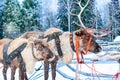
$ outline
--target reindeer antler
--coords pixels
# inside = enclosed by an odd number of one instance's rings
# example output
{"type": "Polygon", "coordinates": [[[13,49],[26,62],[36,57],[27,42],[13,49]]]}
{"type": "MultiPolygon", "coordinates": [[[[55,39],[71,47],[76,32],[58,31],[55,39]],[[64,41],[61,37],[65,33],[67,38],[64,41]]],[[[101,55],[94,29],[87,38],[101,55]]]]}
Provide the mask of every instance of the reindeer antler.
{"type": "Polygon", "coordinates": [[[86,29],[88,33],[91,33],[94,37],[99,38],[100,38],[107,35],[111,33],[113,33],[113,29],[112,31],[108,31],[112,24],[112,22],[110,22],[110,23],[106,28],[99,30],[97,30],[93,29],[93,25],[92,28],[88,28],[86,29]]]}
{"type": "Polygon", "coordinates": [[[94,23],[91,28],[87,28],[82,21],[81,16],[84,10],[87,6],[89,4],[90,0],[88,0],[84,6],[81,5],[81,0],[77,2],[74,3],[77,4],[80,8],[80,12],[78,14],[70,13],[71,15],[76,16],[78,17],[79,23],[78,23],[74,21],[73,23],[79,26],[80,26],[89,33],[93,35],[94,37],[99,38],[100,38],[109,34],[113,32],[114,31],[108,31],[111,25],[111,22],[108,27],[104,28],[105,29],[97,30],[93,29],[94,25],[96,21],[95,19],[94,23]],[[97,35],[96,36],[96,34],[97,34],[97,35]]]}
{"type": "Polygon", "coordinates": [[[84,6],[81,5],[81,0],[79,2],[75,2],[75,4],[79,5],[80,8],[80,12],[78,14],[73,14],[72,12],[71,15],[76,16],[78,17],[79,23],[76,22],[72,22],[75,23],[76,25],[83,27],[84,29],[86,29],[85,25],[83,23],[81,18],[82,13],[87,6],[90,0],[87,1],[86,5],[84,6]],[[80,24],[79,24],[80,23],[80,24]]]}

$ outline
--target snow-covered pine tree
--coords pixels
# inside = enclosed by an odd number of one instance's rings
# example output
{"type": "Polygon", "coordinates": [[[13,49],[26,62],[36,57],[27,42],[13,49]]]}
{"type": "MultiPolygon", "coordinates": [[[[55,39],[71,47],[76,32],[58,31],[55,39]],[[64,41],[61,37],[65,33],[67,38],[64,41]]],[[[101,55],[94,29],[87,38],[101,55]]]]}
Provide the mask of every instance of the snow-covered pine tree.
{"type": "Polygon", "coordinates": [[[41,28],[40,22],[39,9],[39,4],[38,0],[24,0],[22,5],[21,14],[21,18],[22,16],[20,27],[21,27],[21,31],[34,31],[42,29],[41,28]]]}
{"type": "Polygon", "coordinates": [[[3,29],[2,24],[2,20],[3,8],[4,1],[2,0],[1,0],[0,5],[0,39],[3,38],[3,29]]]}
{"type": "Polygon", "coordinates": [[[67,7],[67,0],[59,0],[58,3],[59,7],[58,8],[58,13],[57,17],[58,21],[58,25],[62,30],[67,31],[68,31],[68,20],[67,7]]]}
{"type": "Polygon", "coordinates": [[[17,0],[6,0],[6,1],[4,5],[3,13],[2,18],[3,26],[2,24],[4,32],[4,34],[3,32],[4,37],[14,38],[19,36],[20,32],[19,34],[19,25],[18,27],[17,23],[19,19],[20,12],[20,8],[19,4],[17,0]]]}

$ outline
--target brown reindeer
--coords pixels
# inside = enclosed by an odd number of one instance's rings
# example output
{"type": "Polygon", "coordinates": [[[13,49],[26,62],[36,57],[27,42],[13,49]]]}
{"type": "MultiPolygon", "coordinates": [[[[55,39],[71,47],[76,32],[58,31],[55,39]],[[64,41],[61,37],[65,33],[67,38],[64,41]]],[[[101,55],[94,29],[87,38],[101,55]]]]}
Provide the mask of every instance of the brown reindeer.
{"type": "MultiPolygon", "coordinates": [[[[50,51],[43,42],[40,41],[42,40],[36,40],[33,42],[26,39],[20,38],[16,38],[18,39],[13,40],[10,44],[8,48],[8,50],[7,54],[10,55],[12,54],[12,50],[13,51],[22,44],[25,43],[27,43],[27,47],[25,47],[25,48],[22,52],[16,53],[20,56],[16,56],[15,59],[14,59],[10,61],[9,62],[8,64],[4,66],[3,72],[4,76],[4,80],[8,80],[7,79],[6,73],[9,66],[11,67],[11,80],[14,80],[14,77],[16,69],[17,68],[19,67],[19,80],[25,80],[23,79],[27,80],[26,70],[29,74],[30,73],[33,72],[36,60],[37,61],[44,60],[46,57],[49,61],[50,57],[51,59],[53,55],[51,52],[48,51],[50,51]],[[22,63],[24,60],[24,65],[21,66],[21,63],[19,59],[21,59],[22,56],[23,59],[22,63]],[[23,69],[23,67],[25,68],[27,69],[23,69]],[[30,63],[27,62],[30,61],[30,63]],[[21,53],[21,56],[20,55],[21,53]]],[[[2,51],[3,47],[5,44],[9,39],[5,38],[5,39],[0,40],[0,49],[1,47],[0,54],[0,62],[3,62],[4,58],[3,60],[3,53],[2,51]]]]}
{"type": "MultiPolygon", "coordinates": [[[[76,38],[82,36],[82,35],[86,35],[91,34],[85,31],[87,30],[82,29],[78,30],[73,33],[72,38],[70,37],[71,33],[69,32],[64,32],[64,33],[59,29],[55,28],[52,28],[48,29],[48,30],[44,32],[44,39],[43,37],[42,42],[48,43],[47,44],[48,47],[54,55],[56,57],[52,60],[48,60],[47,58],[44,58],[44,80],[47,80],[48,78],[48,74],[49,64],[51,64],[52,72],[52,80],[55,80],[56,72],[56,65],[58,60],[61,60],[66,64],[70,63],[73,58],[74,52],[76,50],[73,50],[74,49],[76,48],[74,46],[72,50],[72,48],[71,49],[71,45],[75,44],[76,42],[75,43],[76,38]],[[62,58],[59,54],[58,49],[57,50],[58,45],[56,45],[55,40],[56,35],[58,37],[59,37],[58,41],[60,45],[59,45],[61,49],[63,55],[62,58]]],[[[101,47],[96,43],[94,39],[92,39],[91,42],[89,50],[90,51],[95,53],[100,51],[101,49],[101,47]]],[[[79,47],[81,50],[86,50],[86,46],[88,41],[90,37],[91,36],[87,36],[84,38],[79,38],[79,40],[81,44],[79,47]]],[[[24,35],[23,33],[22,37],[22,38],[26,38],[23,35],[24,35]]],[[[29,34],[29,32],[28,32],[24,34],[29,34]]],[[[36,35],[35,31],[32,35],[35,33],[36,35]]],[[[31,37],[30,34],[29,37],[31,37]]]]}
{"type": "MultiPolygon", "coordinates": [[[[73,57],[73,53],[74,53],[76,47],[72,44],[76,44],[76,38],[78,38],[81,45],[79,46],[79,50],[82,52],[84,52],[86,49],[87,44],[90,38],[94,36],[95,37],[96,37],[95,34],[96,33],[94,29],[88,28],[86,28],[82,22],[81,17],[81,15],[83,11],[88,4],[89,0],[88,0],[87,4],[83,7],[81,5],[81,1],[77,3],[80,7],[81,8],[81,12],[78,14],[71,14],[77,16],[80,22],[82,29],[78,30],[74,32],[73,33],[71,37],[70,38],[71,33],[70,32],[66,32],[62,33],[62,31],[56,28],[51,28],[46,31],[45,31],[44,35],[44,39],[41,40],[46,43],[47,43],[47,44],[49,48],[52,52],[55,57],[54,59],[49,61],[47,58],[44,58],[44,79],[47,80],[48,78],[48,74],[49,64],[51,64],[52,72],[52,80],[55,80],[56,72],[55,73],[56,69],[56,65],[58,60],[62,60],[63,62],[67,64],[70,63],[73,57]],[[95,32],[92,32],[93,31],[95,32]],[[85,37],[82,37],[83,36],[85,37]],[[59,45],[56,45],[57,44],[59,45]]],[[[88,50],[89,51],[93,52],[95,53],[100,51],[101,49],[101,47],[97,44],[93,38],[92,39],[90,43],[90,46],[88,50]]],[[[24,38],[32,38],[33,36],[37,36],[37,37],[41,35],[37,34],[36,33],[36,32],[31,33],[27,32],[28,33],[24,33],[26,34],[21,37],[24,38]]],[[[98,36],[102,36],[104,34],[102,33],[98,36]]],[[[78,26],[80,24],[78,24],[75,22],[78,26]]],[[[100,32],[102,32],[101,30],[100,32]]]]}
{"type": "MultiPolygon", "coordinates": [[[[13,78],[12,75],[16,74],[15,73],[14,69],[15,70],[17,67],[21,67],[19,65],[18,59],[17,61],[17,58],[13,59],[12,61],[8,60],[9,62],[10,63],[5,63],[4,60],[6,60],[3,54],[4,54],[5,54],[5,53],[3,53],[3,48],[6,42],[10,40],[11,39],[5,38],[1,40],[0,41],[0,50],[1,48],[0,53],[0,62],[3,62],[4,66],[3,70],[3,74],[4,80],[8,80],[7,79],[6,73],[9,66],[11,67],[11,72],[12,70],[11,74],[11,80],[14,80],[14,76],[13,78]],[[17,66],[14,66],[15,65],[17,66]]],[[[16,39],[16,40],[19,44],[17,47],[17,44],[15,48],[15,46],[11,48],[9,48],[9,50],[11,49],[12,51],[13,49],[13,51],[21,45],[28,42],[25,42],[27,41],[21,40],[21,43],[17,41],[19,41],[19,39],[16,39]]],[[[10,51],[10,53],[9,52],[5,52],[9,54],[7,54],[6,53],[6,56],[7,58],[7,55],[8,55],[12,52],[10,51]]],[[[14,41],[10,44],[13,45],[15,40],[13,40],[14,41]]],[[[11,55],[10,57],[14,56],[15,55],[11,55]]],[[[6,46],[6,48],[7,48],[7,47],[6,46]]],[[[21,49],[21,51],[22,51],[22,50],[21,49]]]]}

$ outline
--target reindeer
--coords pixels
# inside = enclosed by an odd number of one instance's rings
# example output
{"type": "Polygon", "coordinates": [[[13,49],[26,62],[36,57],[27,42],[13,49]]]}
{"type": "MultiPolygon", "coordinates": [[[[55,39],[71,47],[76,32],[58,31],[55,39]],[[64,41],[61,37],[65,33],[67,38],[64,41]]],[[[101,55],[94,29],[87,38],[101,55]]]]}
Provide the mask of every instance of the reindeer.
{"type": "MultiPolygon", "coordinates": [[[[72,36],[70,32],[64,32],[59,29],[55,28],[51,28],[45,31],[42,40],[41,38],[42,42],[47,43],[47,46],[52,52],[55,57],[56,58],[50,61],[48,59],[44,59],[44,76],[45,74],[44,79],[47,80],[48,78],[48,74],[49,64],[51,64],[52,72],[52,80],[55,80],[56,73],[55,70],[56,72],[56,67],[57,61],[61,60],[62,61],[66,64],[68,64],[72,61],[75,50],[75,45],[73,48],[72,44],[73,45],[77,42],[75,42],[77,37],[78,39],[79,37],[79,41],[81,45],[79,46],[80,50],[86,50],[87,43],[90,37],[91,36],[85,36],[84,38],[80,38],[80,36],[87,35],[90,33],[86,32],[86,30],[82,29],[78,30],[74,32],[73,32],[72,36]],[[57,46],[55,42],[56,40],[59,44],[57,46]],[[55,40],[57,36],[57,39],[59,36],[59,39],[55,40]],[[59,49],[56,48],[59,46],[59,49]],[[60,52],[61,54],[61,55],[59,54],[60,52]],[[60,50],[62,51],[57,51],[60,50]]],[[[100,51],[101,49],[101,47],[96,43],[94,39],[92,39],[90,44],[89,51],[90,51],[95,53],[100,51]]],[[[21,38],[27,38],[25,37],[29,35],[28,39],[30,37],[31,39],[31,35],[37,34],[34,32],[29,34],[29,32],[27,32],[23,34],[21,38]]],[[[38,35],[34,35],[37,36],[41,36],[40,34],[38,35]]]]}
{"type": "MultiPolygon", "coordinates": [[[[7,79],[6,73],[9,66],[11,67],[11,80],[14,80],[14,77],[16,68],[20,67],[19,68],[19,80],[25,80],[23,79],[27,80],[27,76],[26,71],[29,73],[32,73],[34,70],[34,68],[36,61],[40,61],[45,59],[45,58],[49,60],[51,58],[52,58],[53,55],[47,47],[43,42],[40,41],[42,40],[35,40],[34,42],[26,39],[20,38],[16,38],[18,39],[13,40],[9,45],[7,53],[7,55],[11,55],[13,51],[21,45],[25,43],[27,43],[27,45],[21,52],[17,52],[17,56],[12,59],[14,60],[8,60],[9,62],[8,64],[4,66],[3,70],[4,80],[8,80],[7,79]],[[25,64],[21,66],[21,63],[19,59],[21,59],[22,56],[24,63],[22,64],[25,64]],[[29,63],[27,62],[30,61],[29,63]],[[21,56],[18,56],[19,55],[21,56]]],[[[7,38],[3,38],[5,39],[1,39],[0,42],[0,49],[1,47],[0,54],[0,62],[2,63],[4,59],[2,49],[3,51],[3,48],[5,44],[9,39],[7,38]]],[[[13,55],[9,57],[15,56],[13,55]]]]}
{"type": "MultiPolygon", "coordinates": [[[[70,12],[70,15],[76,16],[78,19],[79,23],[78,23],[74,21],[73,23],[79,26],[83,29],[85,30],[85,32],[89,33],[91,35],[96,38],[97,38],[101,39],[99,38],[104,39],[102,37],[107,35],[113,32],[114,31],[109,31],[110,26],[109,28],[110,25],[111,27],[111,23],[107,26],[109,27],[103,28],[105,29],[97,30],[93,29],[94,25],[93,24],[92,28],[87,28],[83,22],[82,23],[82,19],[81,16],[84,10],[87,6],[89,4],[90,0],[87,0],[86,4],[83,6],[82,4],[82,0],[79,1],[74,3],[80,7],[80,11],[79,9],[80,12],[77,14],[70,12]]],[[[76,80],[78,79],[77,76],[77,71],[76,74],[76,80]]],[[[82,51],[81,53],[86,53],[82,51]]],[[[78,61],[79,63],[79,58],[78,61]]],[[[76,52],[78,52],[77,50],[76,52]]],[[[94,22],[95,22],[95,21],[94,20],[94,22]]],[[[89,43],[89,42],[88,41],[88,43],[89,43]]],[[[91,43],[92,43],[92,42],[91,41],[91,43]]]]}
{"type": "MultiPolygon", "coordinates": [[[[56,28],[51,28],[44,32],[44,37],[40,40],[44,43],[48,43],[47,44],[48,49],[50,49],[50,52],[46,51],[49,53],[46,54],[53,53],[52,58],[54,55],[54,59],[49,60],[49,56],[45,57],[40,57],[38,58],[44,60],[44,76],[45,74],[44,79],[47,80],[48,78],[48,74],[49,64],[51,64],[52,72],[52,80],[55,80],[56,72],[55,73],[56,69],[56,65],[59,60],[63,61],[65,64],[69,64],[72,60],[74,53],[76,49],[77,48],[73,45],[76,44],[76,40],[77,38],[80,44],[79,47],[80,52],[85,53],[87,44],[89,40],[90,40],[90,47],[89,45],[88,51],[90,51],[96,53],[100,51],[101,49],[101,48],[92,37],[99,37],[94,34],[99,32],[97,32],[97,31],[91,28],[89,28],[85,27],[85,26],[82,22],[81,15],[83,11],[86,7],[88,4],[90,0],[88,0],[86,5],[83,8],[81,5],[81,1],[75,3],[78,4],[80,6],[81,10],[79,14],[72,14],[71,12],[71,15],[77,16],[80,22],[79,23],[81,24],[79,24],[75,22],[75,24],[76,24],[82,27],[81,29],[76,31],[72,34],[69,32],[64,32],[64,33],[60,30],[56,28]],[[90,38],[91,38],[92,38],[91,41],[90,38]]],[[[33,37],[34,33],[33,33],[29,35],[29,32],[27,32],[27,34],[21,37],[24,38],[28,38],[32,35],[33,37]],[[26,36],[28,37],[25,37],[26,36]]],[[[30,65],[28,66],[27,62],[28,60],[24,58],[26,65],[26,69],[31,69],[28,67],[32,66],[31,67],[33,70],[33,66],[30,65]]],[[[103,36],[103,34],[105,35],[103,30],[101,30],[99,31],[100,35],[98,36],[103,36]]],[[[106,32],[106,31],[105,29],[105,33],[111,33],[111,30],[110,32],[106,32]]],[[[35,62],[32,58],[31,61],[35,62]]],[[[38,34],[35,35],[38,37],[38,34]]],[[[22,55],[23,57],[25,56],[23,55],[22,55]]],[[[39,44],[38,46],[40,46],[39,44]]],[[[31,50],[30,48],[29,50],[31,50]]],[[[47,50],[43,50],[45,51],[47,50]]],[[[33,58],[33,55],[32,56],[33,58]]]]}
{"type": "MultiPolygon", "coordinates": [[[[81,0],[75,3],[81,7],[79,8],[81,8],[79,13],[77,14],[70,13],[73,15],[78,17],[79,23],[74,22],[78,25],[82,27],[82,28],[74,32],[73,33],[72,37],[69,42],[69,35],[71,35],[71,33],[69,32],[65,32],[61,34],[63,35],[59,34],[59,38],[61,39],[58,39],[58,41],[60,45],[62,52],[62,53],[60,54],[59,54],[56,43],[55,44],[55,40],[51,40],[51,41],[48,39],[54,39],[56,38],[52,38],[58,34],[57,32],[56,34],[57,30],[56,28],[56,31],[55,28],[50,30],[49,28],[44,34],[44,37],[48,38],[46,39],[42,39],[46,41],[47,41],[48,45],[48,46],[50,49],[54,54],[54,55],[58,56],[58,60],[62,60],[64,63],[69,64],[71,61],[73,57],[73,54],[76,48],[76,47],[72,45],[75,44],[76,44],[76,39],[78,39],[78,40],[81,45],[79,45],[79,49],[81,53],[82,52],[84,54],[86,54],[86,47],[88,44],[88,42],[90,45],[88,49],[88,51],[90,51],[94,53],[96,53],[100,51],[101,51],[101,47],[97,44],[94,38],[93,39],[92,37],[99,38],[103,36],[109,35],[107,34],[114,32],[112,31],[107,31],[109,28],[108,27],[104,29],[98,30],[100,31],[96,30],[95,30],[91,28],[87,28],[83,23],[81,17],[82,13],[88,4],[90,0],[88,0],[85,6],[83,7],[81,4],[81,0]],[[92,39],[90,42],[90,44],[89,41],[91,37],[92,39]],[[72,49],[69,47],[72,46],[72,49]],[[54,34],[54,29],[55,31],[55,32],[54,34]],[[98,33],[98,35],[95,34],[98,33]],[[62,56],[61,54],[62,54],[64,55],[62,56]],[[72,39],[74,40],[71,40],[72,39]]],[[[56,76],[55,70],[53,71],[52,69],[52,73],[54,73],[54,77],[52,77],[52,80],[55,80],[55,76],[56,76]]],[[[48,72],[46,72],[45,79],[46,80],[48,79],[48,72]]],[[[49,65],[47,64],[45,65],[48,65],[49,68],[49,65]]],[[[46,67],[44,68],[48,69],[46,67]]],[[[59,29],[58,32],[60,31],[59,29]]],[[[56,63],[57,65],[57,60],[56,63]]],[[[55,67],[57,66],[53,66],[55,67]]],[[[53,68],[55,69],[57,68],[53,68]]]]}

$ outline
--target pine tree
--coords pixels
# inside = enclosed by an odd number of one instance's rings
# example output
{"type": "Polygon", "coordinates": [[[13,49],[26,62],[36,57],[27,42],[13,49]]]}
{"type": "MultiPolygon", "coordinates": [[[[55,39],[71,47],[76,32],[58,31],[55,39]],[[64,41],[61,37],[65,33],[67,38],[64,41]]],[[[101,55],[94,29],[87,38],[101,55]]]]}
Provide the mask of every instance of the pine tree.
{"type": "Polygon", "coordinates": [[[4,35],[3,33],[4,37],[14,38],[18,36],[19,36],[19,25],[18,27],[17,22],[19,19],[20,12],[18,11],[20,11],[20,7],[18,1],[16,0],[6,0],[6,1],[4,5],[3,13],[2,18],[3,26],[4,30],[3,28],[4,32],[4,35]]]}
{"type": "Polygon", "coordinates": [[[0,39],[3,38],[3,32],[2,21],[3,9],[3,7],[4,1],[1,1],[0,6],[0,39]]]}
{"type": "Polygon", "coordinates": [[[58,20],[58,25],[62,30],[67,31],[68,31],[68,22],[67,9],[67,2],[66,4],[67,0],[59,0],[58,3],[59,7],[58,8],[58,18],[57,16],[58,20]]]}
{"type": "Polygon", "coordinates": [[[21,11],[21,16],[22,18],[19,23],[21,24],[19,24],[21,28],[21,31],[28,31],[37,30],[41,29],[40,21],[39,10],[39,2],[36,0],[25,0],[23,3],[23,5],[21,11]]]}
{"type": "MultiPolygon", "coordinates": [[[[75,13],[75,14],[79,13],[80,9],[80,7],[74,3],[80,1],[80,0],[69,0],[69,3],[68,0],[60,0],[59,3],[60,7],[59,5],[59,14],[58,15],[59,25],[64,31],[68,31],[68,5],[66,4],[69,4],[70,8],[70,13],[75,13]]],[[[82,16],[82,20],[85,25],[85,26],[89,27],[93,24],[94,20],[94,16],[95,17],[93,13],[92,4],[93,0],[91,0],[89,4],[85,9],[83,12],[81,18],[82,16]]],[[[74,21],[79,23],[79,21],[77,17],[70,14],[70,19],[71,31],[72,31],[76,30],[80,28],[80,26],[78,26],[72,22],[74,22],[74,21]]],[[[87,0],[81,0],[82,3],[82,7],[83,6],[86,4],[87,0]]]]}

